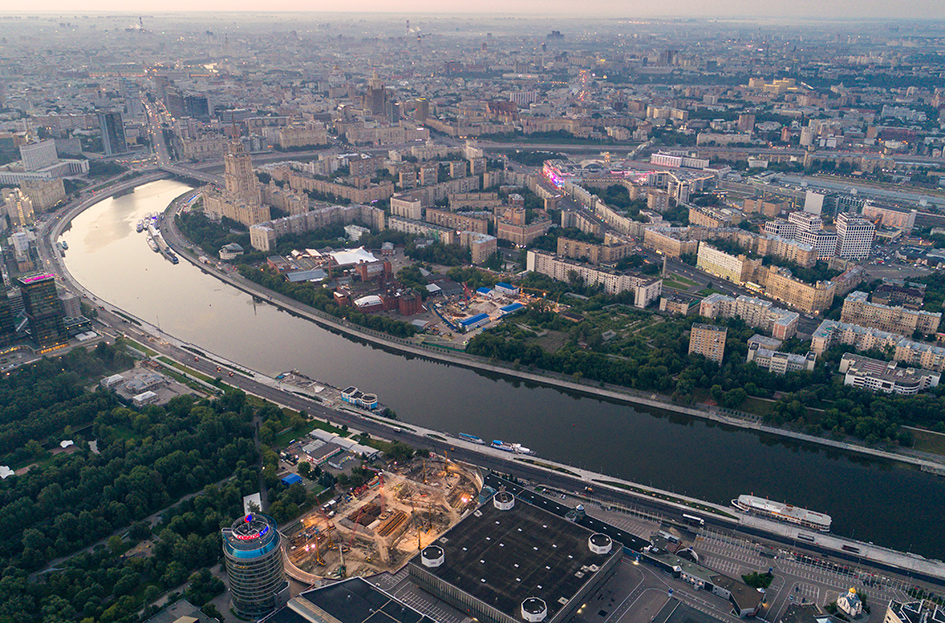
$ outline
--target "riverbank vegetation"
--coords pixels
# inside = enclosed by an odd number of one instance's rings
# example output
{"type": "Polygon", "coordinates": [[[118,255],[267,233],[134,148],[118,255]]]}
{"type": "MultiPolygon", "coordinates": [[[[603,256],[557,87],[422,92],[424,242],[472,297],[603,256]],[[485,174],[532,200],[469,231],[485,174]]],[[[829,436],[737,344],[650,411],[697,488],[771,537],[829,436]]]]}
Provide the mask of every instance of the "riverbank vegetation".
{"type": "Polygon", "coordinates": [[[0,510],[8,520],[5,538],[0,541],[0,621],[135,621],[141,607],[169,589],[181,590],[202,604],[223,589],[202,570],[220,558],[220,529],[242,513],[242,496],[259,490],[259,477],[251,420],[263,410],[249,404],[243,392],[231,391],[212,401],[188,396],[173,398],[168,404],[135,410],[126,407],[113,393],[96,388],[100,377],[131,366],[131,359],[119,348],[102,343],[90,352],[80,347],[57,359],[44,359],[0,379],[0,463],[31,468],[0,482],[0,510]],[[58,443],[65,439],[75,442],[65,450],[58,443]]]}
{"type": "Polygon", "coordinates": [[[398,245],[406,245],[414,236],[391,230],[385,230],[375,233],[365,234],[357,241],[347,239],[343,224],[336,223],[308,232],[282,235],[277,241],[275,248],[269,252],[255,251],[251,248],[248,230],[244,225],[225,217],[219,222],[209,219],[200,209],[177,214],[175,222],[178,228],[185,237],[196,245],[208,256],[216,257],[221,247],[232,242],[240,244],[247,253],[232,260],[236,264],[251,264],[264,262],[269,255],[288,255],[291,251],[300,249],[351,248],[362,246],[369,249],[379,248],[385,241],[398,245]]]}
{"type": "Polygon", "coordinates": [[[335,300],[331,291],[319,284],[306,283],[292,283],[285,280],[283,276],[267,268],[256,268],[242,264],[238,267],[240,274],[247,279],[263,287],[281,294],[340,319],[344,319],[356,325],[402,338],[409,337],[416,333],[418,329],[409,323],[379,315],[362,313],[353,307],[339,305],[335,300]]]}
{"type": "MultiPolygon", "coordinates": [[[[834,373],[844,350],[840,348],[825,352],[812,372],[804,370],[778,376],[746,361],[748,338],[758,332],[739,319],[714,322],[728,327],[725,358],[721,367],[698,355],[688,355],[690,325],[705,318],[666,318],[637,310],[626,301],[591,291],[586,299],[567,297],[570,308],[566,315],[552,312],[547,305],[535,304],[501,324],[474,337],[466,348],[468,353],[512,364],[513,368],[547,371],[582,382],[592,381],[667,395],[674,403],[686,405],[705,404],[752,412],[768,423],[815,435],[827,435],[836,439],[854,437],[871,444],[912,445],[912,434],[904,424],[945,431],[945,391],[937,388],[916,396],[891,396],[846,386],[834,373]]],[[[548,298],[559,296],[553,289],[548,298]]]]}

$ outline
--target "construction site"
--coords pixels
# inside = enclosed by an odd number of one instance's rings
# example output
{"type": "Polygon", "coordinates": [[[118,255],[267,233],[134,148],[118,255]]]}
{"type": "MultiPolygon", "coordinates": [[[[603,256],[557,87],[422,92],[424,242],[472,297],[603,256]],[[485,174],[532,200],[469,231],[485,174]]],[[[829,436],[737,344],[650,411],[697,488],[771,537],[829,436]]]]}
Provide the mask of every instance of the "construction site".
{"type": "Polygon", "coordinates": [[[335,503],[318,508],[301,519],[295,532],[286,535],[285,548],[290,575],[336,578],[371,575],[386,571],[395,572],[414,555],[458,522],[466,512],[475,508],[483,479],[477,468],[438,457],[425,459],[416,458],[405,464],[378,471],[371,481],[338,498],[335,503]]]}

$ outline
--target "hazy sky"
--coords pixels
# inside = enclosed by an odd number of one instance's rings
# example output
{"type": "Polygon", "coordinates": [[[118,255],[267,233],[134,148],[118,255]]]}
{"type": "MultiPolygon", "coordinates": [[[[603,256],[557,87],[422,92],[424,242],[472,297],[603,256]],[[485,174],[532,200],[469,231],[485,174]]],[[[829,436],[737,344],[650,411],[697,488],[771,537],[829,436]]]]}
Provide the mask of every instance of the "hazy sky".
{"type": "Polygon", "coordinates": [[[582,0],[467,0],[460,2],[437,0],[307,0],[270,0],[261,4],[258,0],[136,0],[130,3],[126,0],[87,0],[77,3],[73,0],[33,0],[6,7],[0,1],[0,12],[30,12],[49,11],[73,13],[80,9],[84,11],[146,12],[191,11],[283,11],[415,13],[477,13],[531,15],[537,17],[544,15],[584,15],[590,17],[678,16],[719,17],[796,17],[862,19],[888,18],[909,19],[945,19],[945,0],[808,0],[582,0]]]}

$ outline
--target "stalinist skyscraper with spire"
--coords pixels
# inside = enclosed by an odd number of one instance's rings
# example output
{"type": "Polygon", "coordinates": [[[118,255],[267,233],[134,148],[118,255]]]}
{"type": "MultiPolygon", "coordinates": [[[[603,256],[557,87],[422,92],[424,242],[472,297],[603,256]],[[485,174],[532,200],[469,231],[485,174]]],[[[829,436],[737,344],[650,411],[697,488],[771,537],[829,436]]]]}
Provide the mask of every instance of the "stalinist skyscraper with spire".
{"type": "Polygon", "coordinates": [[[246,225],[247,227],[270,220],[270,211],[268,206],[262,204],[260,186],[253,171],[250,153],[246,152],[242,143],[236,139],[229,146],[224,159],[224,191],[213,189],[205,192],[205,210],[211,218],[226,217],[246,225]]]}
{"type": "Polygon", "coordinates": [[[250,154],[246,152],[243,144],[239,141],[232,142],[224,159],[225,168],[224,175],[224,181],[226,193],[230,198],[249,204],[260,204],[260,194],[256,178],[254,176],[250,154]]]}

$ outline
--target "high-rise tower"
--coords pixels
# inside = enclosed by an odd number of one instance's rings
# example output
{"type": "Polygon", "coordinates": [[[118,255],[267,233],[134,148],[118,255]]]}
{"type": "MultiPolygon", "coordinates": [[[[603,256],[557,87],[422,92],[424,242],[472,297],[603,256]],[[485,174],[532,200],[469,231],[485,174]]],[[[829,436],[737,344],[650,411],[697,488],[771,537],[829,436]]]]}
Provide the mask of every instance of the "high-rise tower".
{"type": "Polygon", "coordinates": [[[224,180],[226,193],[231,201],[252,205],[260,205],[260,196],[253,171],[250,153],[246,152],[241,141],[233,141],[230,145],[225,158],[224,180]]]}
{"type": "Polygon", "coordinates": [[[22,294],[30,331],[34,342],[41,348],[46,348],[65,343],[67,338],[64,326],[62,304],[58,297],[55,282],[55,275],[46,273],[34,273],[22,276],[18,279],[22,294]]]}
{"type": "Polygon", "coordinates": [[[224,556],[233,605],[238,615],[255,619],[268,613],[287,602],[289,595],[289,588],[284,571],[283,553],[280,544],[280,538],[275,520],[263,514],[249,514],[235,521],[230,528],[222,530],[224,556]]]}
{"type": "Polygon", "coordinates": [[[121,112],[108,112],[98,114],[99,125],[102,135],[104,154],[108,156],[124,153],[128,151],[122,116],[121,112]]]}

